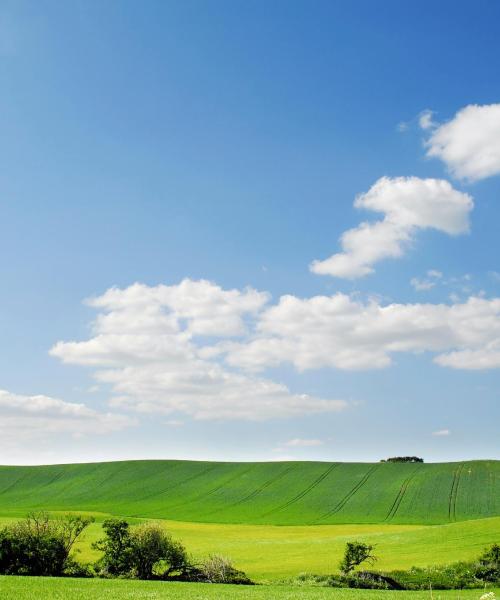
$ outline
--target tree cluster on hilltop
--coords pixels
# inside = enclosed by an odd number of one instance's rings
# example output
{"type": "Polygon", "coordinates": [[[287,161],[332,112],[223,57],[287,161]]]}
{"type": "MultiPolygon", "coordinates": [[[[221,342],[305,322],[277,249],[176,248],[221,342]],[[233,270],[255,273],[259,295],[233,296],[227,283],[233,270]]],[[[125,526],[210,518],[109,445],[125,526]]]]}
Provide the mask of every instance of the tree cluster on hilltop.
{"type": "Polygon", "coordinates": [[[379,462],[396,463],[423,463],[425,459],[415,456],[402,456],[400,457],[392,457],[385,459],[383,459],[379,462]]]}

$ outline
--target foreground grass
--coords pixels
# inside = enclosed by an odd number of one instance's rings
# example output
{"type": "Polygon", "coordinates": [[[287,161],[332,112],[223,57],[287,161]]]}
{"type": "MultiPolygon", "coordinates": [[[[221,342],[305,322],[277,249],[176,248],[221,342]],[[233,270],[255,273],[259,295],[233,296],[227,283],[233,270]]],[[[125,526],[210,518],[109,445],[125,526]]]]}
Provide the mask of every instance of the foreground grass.
{"type": "MultiPolygon", "coordinates": [[[[249,600],[426,600],[430,600],[431,596],[429,592],[393,592],[387,591],[336,589],[304,587],[258,586],[252,587],[240,586],[181,583],[146,582],[119,580],[88,580],[49,578],[15,577],[0,577],[0,599],[5,600],[130,600],[249,600]]],[[[478,600],[483,592],[479,590],[467,590],[465,591],[435,591],[432,596],[433,600],[478,600]]]]}

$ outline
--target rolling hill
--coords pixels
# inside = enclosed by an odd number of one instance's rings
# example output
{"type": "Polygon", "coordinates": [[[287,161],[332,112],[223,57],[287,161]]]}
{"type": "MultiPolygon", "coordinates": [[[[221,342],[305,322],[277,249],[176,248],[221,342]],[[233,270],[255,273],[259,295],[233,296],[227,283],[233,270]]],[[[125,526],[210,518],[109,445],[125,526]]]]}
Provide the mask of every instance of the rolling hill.
{"type": "Polygon", "coordinates": [[[31,509],[94,511],[119,515],[197,522],[290,525],[313,525],[345,523],[438,524],[500,516],[500,461],[480,461],[420,464],[292,462],[259,463],[168,461],[138,461],[42,466],[0,466],[0,514],[22,514],[31,509]]]}

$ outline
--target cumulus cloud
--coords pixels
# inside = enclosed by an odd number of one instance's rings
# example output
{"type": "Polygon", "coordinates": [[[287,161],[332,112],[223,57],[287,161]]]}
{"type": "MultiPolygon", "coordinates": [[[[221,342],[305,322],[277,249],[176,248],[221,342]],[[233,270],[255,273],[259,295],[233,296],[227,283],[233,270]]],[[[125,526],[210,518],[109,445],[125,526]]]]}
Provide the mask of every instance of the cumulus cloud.
{"type": "Polygon", "coordinates": [[[469,231],[469,214],[473,207],[472,198],[467,194],[456,190],[445,180],[405,177],[393,178],[383,177],[372,186],[369,191],[357,197],[354,204],[355,208],[370,210],[384,215],[383,220],[374,222],[363,222],[357,227],[343,233],[340,239],[342,251],[324,260],[316,260],[310,266],[311,271],[317,274],[353,279],[365,276],[374,272],[373,265],[385,258],[401,257],[414,240],[419,229],[434,229],[450,235],[459,235],[469,231]]]}
{"type": "Polygon", "coordinates": [[[135,424],[135,420],[127,416],[113,413],[102,413],[90,408],[83,404],[72,403],[42,395],[35,395],[29,396],[16,394],[0,389],[0,432],[3,437],[15,437],[26,434],[38,436],[52,433],[61,434],[83,435],[104,434],[120,430],[135,424]]]}
{"type": "Polygon", "coordinates": [[[244,319],[254,319],[268,299],[268,295],[254,290],[224,290],[212,282],[185,280],[178,285],[153,287],[137,284],[124,289],[113,288],[89,303],[100,311],[93,325],[93,337],[86,341],[58,342],[50,352],[66,363],[95,366],[95,377],[99,382],[111,385],[114,393],[111,405],[146,413],[159,413],[167,415],[183,414],[199,419],[240,419],[257,420],[288,417],[341,410],[347,405],[343,400],[318,398],[303,394],[294,394],[285,385],[268,379],[250,376],[220,362],[221,351],[217,343],[246,334],[249,324],[244,319]]]}
{"type": "Polygon", "coordinates": [[[487,105],[469,105],[457,112],[454,118],[434,129],[426,142],[427,156],[441,159],[455,177],[472,181],[483,179],[500,173],[500,103],[487,105]]]}
{"type": "MultiPolygon", "coordinates": [[[[67,363],[92,366],[97,383],[111,387],[112,393],[110,404],[116,409],[165,415],[170,426],[187,416],[200,420],[216,419],[266,420],[340,411],[348,406],[345,400],[294,393],[285,385],[258,373],[289,362],[298,370],[329,368],[348,370],[377,369],[389,366],[398,353],[433,353],[436,364],[457,369],[500,368],[500,300],[474,296],[460,304],[384,304],[376,299],[364,300],[340,293],[303,299],[291,295],[283,296],[275,305],[248,304],[239,297],[260,298],[253,289],[227,295],[214,283],[189,281],[189,286],[178,284],[192,294],[183,308],[173,303],[177,290],[164,293],[164,286],[151,287],[136,284],[130,288],[110,290],[91,302],[99,311],[89,340],[56,343],[50,353],[67,363]],[[204,307],[211,292],[223,302],[234,302],[236,306],[223,308],[234,317],[231,328],[221,321],[220,329],[195,322],[200,313],[205,321],[204,307]]],[[[110,418],[89,413],[103,428],[115,422],[110,418]]],[[[313,442],[296,439],[288,444],[297,446],[313,442]]],[[[429,277],[439,278],[440,274],[428,272],[429,277]]],[[[81,406],[82,415],[89,410],[81,406]]]]}
{"type": "Polygon", "coordinates": [[[376,369],[390,366],[396,353],[436,352],[435,362],[443,366],[465,369],[500,368],[500,299],[470,298],[465,303],[451,304],[382,304],[376,300],[362,301],[341,293],[330,296],[320,296],[304,299],[289,295],[282,297],[277,305],[270,307],[260,315],[256,336],[247,342],[234,344],[228,349],[227,362],[254,371],[289,362],[301,371],[326,367],[348,370],[376,369]]]}

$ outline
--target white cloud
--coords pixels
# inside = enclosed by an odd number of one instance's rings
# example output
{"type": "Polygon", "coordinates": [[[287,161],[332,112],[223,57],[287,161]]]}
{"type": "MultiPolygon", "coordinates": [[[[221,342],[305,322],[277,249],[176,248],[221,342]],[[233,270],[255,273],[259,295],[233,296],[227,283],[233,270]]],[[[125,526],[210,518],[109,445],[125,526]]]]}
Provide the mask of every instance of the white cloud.
{"type": "Polygon", "coordinates": [[[375,222],[363,222],[357,227],[343,233],[340,240],[343,251],[323,260],[316,260],[310,265],[310,269],[317,274],[354,279],[374,273],[373,265],[383,259],[401,257],[414,240],[419,229],[433,229],[452,235],[464,234],[469,230],[469,214],[473,207],[473,202],[470,196],[456,190],[445,180],[406,177],[393,178],[383,177],[376,182],[369,191],[357,197],[354,204],[356,208],[369,210],[384,214],[383,220],[375,222]]]}
{"type": "Polygon", "coordinates": [[[413,286],[416,291],[427,291],[435,287],[438,281],[442,279],[443,275],[440,271],[434,270],[428,270],[427,273],[427,278],[423,279],[415,277],[410,280],[410,284],[413,286]]]}
{"type": "Polygon", "coordinates": [[[445,437],[451,435],[451,431],[448,429],[442,429],[433,432],[432,435],[438,437],[445,437]]]}
{"type": "Polygon", "coordinates": [[[430,269],[432,270],[427,271],[428,278],[429,277],[436,279],[442,279],[443,275],[444,274],[440,271],[434,269],[430,269]]]}
{"type": "Polygon", "coordinates": [[[483,179],[500,173],[500,103],[487,105],[469,105],[457,112],[453,119],[436,128],[426,142],[428,156],[441,159],[455,177],[472,181],[483,179]]]}
{"type": "Polygon", "coordinates": [[[435,281],[423,279],[415,278],[410,279],[410,283],[415,290],[418,291],[427,291],[435,287],[436,283],[435,281]]]}
{"type": "Polygon", "coordinates": [[[435,127],[436,125],[432,118],[434,113],[430,110],[426,110],[419,114],[419,125],[422,129],[427,130],[435,127]]]}
{"type": "Polygon", "coordinates": [[[383,305],[377,300],[362,302],[340,292],[332,296],[319,296],[303,299],[292,296],[283,296],[277,305],[270,307],[261,315],[256,336],[247,342],[232,345],[228,349],[227,361],[231,364],[254,371],[291,362],[298,370],[315,369],[326,367],[348,370],[375,369],[390,366],[394,354],[429,352],[438,353],[434,360],[440,365],[465,369],[500,368],[500,300],[472,297],[462,304],[393,304],[383,305]]]}
{"type": "Polygon", "coordinates": [[[176,286],[149,286],[136,284],[122,290],[114,288],[89,303],[101,311],[93,325],[93,338],[79,342],[58,342],[50,352],[67,363],[95,366],[95,379],[112,386],[114,396],[111,402],[112,406],[144,412],[169,415],[184,414],[199,419],[242,419],[257,420],[288,417],[342,410],[347,404],[341,400],[316,398],[305,394],[294,394],[285,385],[267,379],[254,377],[226,367],[220,361],[221,352],[216,343],[222,339],[245,334],[248,325],[243,318],[254,318],[268,298],[267,294],[248,289],[242,292],[235,290],[226,291],[211,282],[185,280],[176,286]]]}
{"type": "Polygon", "coordinates": [[[292,447],[315,447],[323,445],[325,441],[318,439],[311,439],[293,438],[295,439],[288,440],[285,444],[285,446],[292,447]]]}
{"type": "Polygon", "coordinates": [[[26,396],[12,393],[4,390],[0,390],[0,430],[1,436],[15,438],[26,435],[39,437],[48,434],[63,434],[82,435],[105,434],[123,429],[135,424],[135,420],[123,415],[111,413],[102,413],[90,408],[83,404],[72,403],[42,395],[26,396]]]}
{"type": "MultiPolygon", "coordinates": [[[[465,302],[452,304],[384,304],[375,299],[365,301],[340,293],[303,299],[288,295],[281,297],[278,303],[250,313],[242,324],[234,320],[231,328],[221,321],[219,331],[212,325],[199,328],[195,317],[180,316],[179,308],[170,305],[173,289],[165,295],[161,289],[135,285],[123,290],[113,289],[91,303],[101,309],[94,324],[92,337],[86,341],[58,342],[50,352],[67,363],[93,366],[96,381],[111,387],[113,394],[110,402],[112,406],[144,413],[166,415],[171,426],[185,415],[199,420],[216,419],[266,420],[340,411],[348,406],[345,401],[294,393],[284,384],[256,375],[260,371],[289,362],[300,371],[325,367],[346,370],[377,369],[389,366],[397,353],[433,352],[436,364],[463,369],[500,368],[500,300],[473,296],[465,302]],[[235,330],[248,332],[235,338],[235,330]],[[198,334],[200,330],[211,332],[205,336],[198,334]]],[[[227,297],[217,285],[191,281],[188,287],[191,295],[186,305],[193,316],[204,312],[197,304],[204,306],[211,294],[210,287],[217,298],[234,298],[238,308],[225,309],[230,313],[246,311],[247,305],[236,292],[227,297]]],[[[253,290],[241,292],[252,298],[260,297],[253,290]]],[[[436,272],[427,276],[437,279],[441,275],[436,272]]]]}

